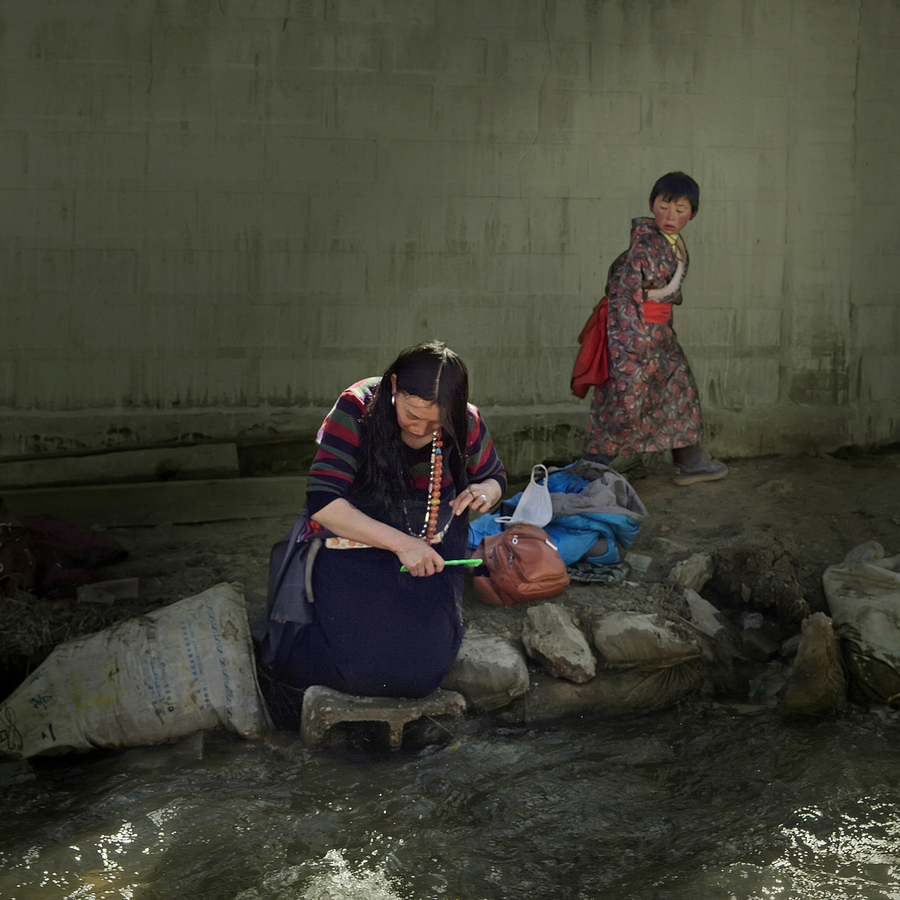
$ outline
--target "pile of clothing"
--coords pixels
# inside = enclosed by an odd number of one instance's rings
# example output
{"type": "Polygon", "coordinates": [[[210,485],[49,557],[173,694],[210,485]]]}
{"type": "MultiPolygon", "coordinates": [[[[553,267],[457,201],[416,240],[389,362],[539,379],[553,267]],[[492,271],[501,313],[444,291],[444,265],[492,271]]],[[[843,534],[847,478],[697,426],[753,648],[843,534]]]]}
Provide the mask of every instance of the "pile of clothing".
{"type": "MultiPolygon", "coordinates": [[[[574,581],[619,581],[627,571],[622,562],[620,549],[627,549],[633,544],[641,524],[648,516],[647,510],[632,486],[622,475],[606,466],[584,460],[580,460],[568,466],[550,471],[546,481],[552,503],[552,519],[542,526],[556,546],[574,581]],[[606,552],[596,556],[586,556],[603,537],[606,541],[606,552]]],[[[512,517],[524,491],[502,503],[496,515],[484,515],[470,523],[468,545],[471,550],[477,547],[483,537],[500,533],[504,527],[503,519],[512,517]]]]}

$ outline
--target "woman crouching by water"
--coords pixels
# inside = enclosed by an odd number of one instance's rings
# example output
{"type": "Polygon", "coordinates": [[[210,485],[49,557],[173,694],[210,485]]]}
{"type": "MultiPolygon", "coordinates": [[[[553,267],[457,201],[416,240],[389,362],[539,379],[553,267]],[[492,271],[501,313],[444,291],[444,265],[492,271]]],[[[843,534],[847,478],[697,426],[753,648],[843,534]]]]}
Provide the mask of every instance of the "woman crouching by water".
{"type": "Polygon", "coordinates": [[[317,434],[318,451],[309,473],[303,541],[325,538],[315,556],[309,583],[312,590],[311,623],[284,632],[278,622],[270,621],[267,668],[274,680],[299,688],[320,684],[350,694],[369,696],[424,697],[438,688],[455,660],[463,635],[461,600],[465,578],[463,566],[445,566],[444,561],[466,556],[469,509],[482,513],[498,504],[506,487],[506,475],[478,409],[468,402],[468,374],[464,362],[441,342],[432,341],[404,350],[381,377],[357,382],[342,393],[317,434]]]}

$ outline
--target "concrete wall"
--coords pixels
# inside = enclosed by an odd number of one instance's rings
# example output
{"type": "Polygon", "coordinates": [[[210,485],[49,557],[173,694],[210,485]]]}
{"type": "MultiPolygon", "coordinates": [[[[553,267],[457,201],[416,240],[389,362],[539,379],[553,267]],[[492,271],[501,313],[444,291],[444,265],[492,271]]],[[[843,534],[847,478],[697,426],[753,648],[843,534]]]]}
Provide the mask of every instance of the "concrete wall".
{"type": "Polygon", "coordinates": [[[578,454],[587,405],[568,394],[577,334],[604,287],[606,268],[627,243],[631,217],[645,214],[650,185],[662,172],[682,168],[701,182],[701,213],[684,232],[693,260],[676,326],[701,386],[710,450],[719,455],[801,452],[897,440],[900,414],[900,285],[896,277],[900,240],[900,8],[894,0],[43,0],[1,0],[0,28],[0,455],[275,432],[313,432],[337,393],[352,380],[382,371],[400,348],[437,335],[462,354],[470,366],[474,394],[512,467],[578,454]]]}

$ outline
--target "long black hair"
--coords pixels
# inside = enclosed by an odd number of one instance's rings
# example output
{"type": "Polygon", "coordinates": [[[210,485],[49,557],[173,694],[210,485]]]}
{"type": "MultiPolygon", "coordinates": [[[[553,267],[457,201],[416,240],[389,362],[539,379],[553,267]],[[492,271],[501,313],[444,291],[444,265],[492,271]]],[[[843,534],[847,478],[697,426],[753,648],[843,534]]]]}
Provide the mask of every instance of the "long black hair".
{"type": "Polygon", "coordinates": [[[385,372],[373,393],[367,407],[367,426],[363,432],[359,449],[360,461],[353,492],[361,498],[386,508],[394,501],[406,499],[412,495],[411,475],[395,409],[392,402],[392,377],[396,376],[396,390],[438,406],[443,438],[444,461],[449,465],[458,494],[469,484],[466,474],[466,442],[468,426],[468,371],[462,359],[441,341],[431,340],[403,350],[385,372]]]}

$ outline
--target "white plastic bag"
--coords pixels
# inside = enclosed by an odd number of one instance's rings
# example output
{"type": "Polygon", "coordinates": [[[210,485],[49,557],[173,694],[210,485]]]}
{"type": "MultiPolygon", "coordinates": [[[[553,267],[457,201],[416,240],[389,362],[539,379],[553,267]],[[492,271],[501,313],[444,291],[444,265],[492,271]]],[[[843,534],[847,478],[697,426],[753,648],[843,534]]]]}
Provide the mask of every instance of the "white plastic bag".
{"type": "Polygon", "coordinates": [[[526,523],[542,527],[550,522],[553,517],[552,500],[549,490],[548,481],[549,474],[547,468],[542,464],[533,465],[530,481],[519,500],[512,515],[496,517],[495,521],[509,524],[526,523]],[[543,481],[539,484],[534,475],[537,470],[543,470],[543,481]]]}
{"type": "Polygon", "coordinates": [[[57,754],[101,748],[113,749],[165,741],[221,726],[248,738],[271,728],[256,676],[256,669],[243,595],[235,586],[221,583],[200,594],[85,637],[60,645],[0,706],[0,758],[20,759],[42,754],[57,754]]]}

